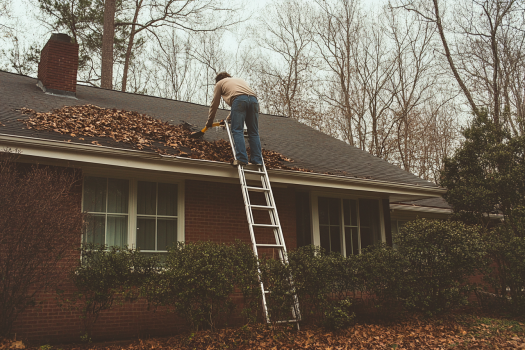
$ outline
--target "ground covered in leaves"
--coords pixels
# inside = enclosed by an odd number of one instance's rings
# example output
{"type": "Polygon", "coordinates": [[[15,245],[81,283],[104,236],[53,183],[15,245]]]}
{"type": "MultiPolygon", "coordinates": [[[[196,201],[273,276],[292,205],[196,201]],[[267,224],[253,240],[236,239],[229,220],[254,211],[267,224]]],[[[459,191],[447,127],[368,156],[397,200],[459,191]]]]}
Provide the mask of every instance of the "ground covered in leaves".
{"type": "MultiPolygon", "coordinates": [[[[52,346],[46,344],[46,350],[71,350],[75,349],[84,350],[90,349],[94,350],[107,349],[113,350],[180,349],[316,349],[324,350],[353,349],[525,349],[525,323],[514,320],[468,315],[456,315],[430,320],[415,317],[386,324],[357,324],[346,329],[331,332],[321,328],[303,327],[300,332],[291,327],[283,327],[273,328],[262,325],[246,326],[234,329],[223,329],[216,332],[204,331],[167,338],[153,338],[124,342],[59,345],[52,346]]],[[[30,349],[43,349],[41,345],[30,349]]]]}
{"type": "MultiPolygon", "coordinates": [[[[210,142],[200,139],[193,139],[189,137],[192,131],[192,126],[186,123],[174,125],[137,112],[103,108],[92,105],[83,105],[81,106],[67,106],[44,113],[25,108],[20,109],[21,113],[29,115],[28,119],[21,119],[28,129],[43,130],[51,131],[69,135],[82,141],[86,137],[108,137],[115,141],[132,145],[136,149],[149,149],[159,153],[191,158],[225,162],[233,162],[230,143],[224,140],[210,142]]],[[[263,155],[267,168],[306,171],[310,170],[285,165],[284,162],[292,162],[292,160],[277,152],[263,149],[263,155]]],[[[99,141],[91,141],[96,145],[100,145],[99,141]]]]}

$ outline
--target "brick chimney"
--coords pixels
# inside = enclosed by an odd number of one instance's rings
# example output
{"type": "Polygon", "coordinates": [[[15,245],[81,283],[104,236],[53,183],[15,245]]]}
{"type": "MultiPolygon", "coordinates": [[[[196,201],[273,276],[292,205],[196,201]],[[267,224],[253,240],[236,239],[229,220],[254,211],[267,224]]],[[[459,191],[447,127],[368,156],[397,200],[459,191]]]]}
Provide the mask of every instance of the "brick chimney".
{"type": "Polygon", "coordinates": [[[78,55],[79,45],[71,42],[71,38],[66,34],[54,33],[46,44],[41,52],[41,56],[38,68],[38,86],[45,92],[62,95],[76,96],[76,90],[78,63],[78,55]]]}

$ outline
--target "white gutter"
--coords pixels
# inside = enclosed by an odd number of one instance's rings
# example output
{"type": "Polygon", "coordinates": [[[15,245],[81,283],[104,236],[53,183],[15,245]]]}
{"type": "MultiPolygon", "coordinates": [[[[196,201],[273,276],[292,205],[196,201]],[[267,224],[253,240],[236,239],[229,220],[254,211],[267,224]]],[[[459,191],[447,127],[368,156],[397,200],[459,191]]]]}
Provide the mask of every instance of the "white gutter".
{"type": "MultiPolygon", "coordinates": [[[[19,149],[23,155],[100,165],[116,166],[139,169],[203,176],[236,179],[237,175],[237,170],[227,163],[174,156],[161,155],[145,151],[52,140],[37,138],[0,134],[0,150],[7,147],[19,149]]],[[[446,191],[442,188],[436,187],[394,183],[383,181],[296,171],[275,169],[268,171],[271,181],[276,183],[323,188],[377,192],[403,196],[408,196],[420,199],[432,197],[439,197],[446,191]]]]}

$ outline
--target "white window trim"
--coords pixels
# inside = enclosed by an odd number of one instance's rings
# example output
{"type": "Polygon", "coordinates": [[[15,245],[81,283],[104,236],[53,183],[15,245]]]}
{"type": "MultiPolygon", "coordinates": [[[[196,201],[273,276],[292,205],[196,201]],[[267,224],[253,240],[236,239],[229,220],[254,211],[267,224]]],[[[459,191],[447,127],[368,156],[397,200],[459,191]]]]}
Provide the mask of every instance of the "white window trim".
{"type": "MultiPolygon", "coordinates": [[[[319,247],[321,246],[319,224],[318,198],[321,197],[334,198],[342,200],[345,199],[357,200],[362,199],[374,199],[378,201],[379,205],[380,233],[382,242],[386,244],[386,235],[385,231],[383,207],[382,200],[384,198],[371,197],[364,195],[339,195],[329,192],[310,192],[312,236],[312,244],[319,247]]],[[[344,231],[344,215],[341,215],[342,239],[342,251],[344,256],[346,256],[346,245],[344,231]]],[[[360,221],[359,204],[357,210],[358,234],[359,247],[361,247],[361,238],[360,227],[361,229],[360,221]]],[[[359,253],[361,253],[361,249],[359,249],[359,253]]]]}
{"type": "MultiPolygon", "coordinates": [[[[177,184],[178,189],[177,208],[177,242],[185,241],[185,180],[166,175],[147,174],[130,176],[126,174],[113,171],[93,171],[83,170],[83,177],[99,177],[129,180],[128,211],[128,237],[128,247],[132,248],[136,248],[137,199],[138,187],[137,188],[138,181],[147,181],[151,182],[177,184]]],[[[82,198],[81,206],[83,212],[84,196],[84,181],[82,181],[82,198]]],[[[164,251],[147,251],[150,252],[166,252],[164,251]]],[[[81,244],[83,241],[83,234],[81,237],[81,244]]]]}

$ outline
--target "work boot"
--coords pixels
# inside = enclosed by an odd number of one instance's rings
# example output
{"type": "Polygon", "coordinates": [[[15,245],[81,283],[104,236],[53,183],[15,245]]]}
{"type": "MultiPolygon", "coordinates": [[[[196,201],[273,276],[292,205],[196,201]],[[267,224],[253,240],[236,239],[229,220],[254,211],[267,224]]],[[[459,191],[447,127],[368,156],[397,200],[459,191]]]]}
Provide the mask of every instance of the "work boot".
{"type": "Polygon", "coordinates": [[[243,162],[238,160],[234,160],[232,163],[232,165],[236,167],[240,165],[242,166],[246,166],[247,164],[243,162]]]}

